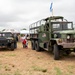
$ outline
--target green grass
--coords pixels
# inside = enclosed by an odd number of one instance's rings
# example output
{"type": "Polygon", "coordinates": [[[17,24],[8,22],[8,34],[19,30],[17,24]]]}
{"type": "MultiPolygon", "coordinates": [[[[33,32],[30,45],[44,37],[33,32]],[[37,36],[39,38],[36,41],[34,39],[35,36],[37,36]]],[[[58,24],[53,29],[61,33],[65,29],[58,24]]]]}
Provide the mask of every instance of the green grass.
{"type": "Polygon", "coordinates": [[[54,70],[56,71],[56,75],[62,75],[62,73],[60,69],[61,68],[55,67],[54,70]]]}
{"type": "Polygon", "coordinates": [[[43,57],[42,56],[38,56],[37,59],[42,59],[43,57]]]}
{"type": "Polygon", "coordinates": [[[3,68],[5,68],[5,71],[11,71],[10,67],[8,67],[7,65],[3,68]]]}
{"type": "Polygon", "coordinates": [[[69,70],[70,69],[74,69],[75,67],[75,66],[71,65],[68,65],[69,70]]]}
{"type": "Polygon", "coordinates": [[[73,75],[73,71],[75,70],[72,69],[75,69],[75,66],[73,65],[68,65],[68,69],[67,69],[69,73],[68,75],[73,75]]]}
{"type": "Polygon", "coordinates": [[[5,56],[11,56],[12,57],[17,55],[15,54],[9,54],[5,56]]]}
{"type": "Polygon", "coordinates": [[[2,64],[0,64],[0,71],[2,67],[2,64]]]}
{"type": "Polygon", "coordinates": [[[0,72],[0,75],[12,75],[10,74],[1,74],[0,72]]]}
{"type": "Polygon", "coordinates": [[[14,75],[22,75],[19,71],[18,69],[17,71],[15,71],[14,75]]]}
{"type": "Polygon", "coordinates": [[[33,70],[36,71],[47,72],[47,69],[39,67],[40,66],[32,66],[33,70]]]}

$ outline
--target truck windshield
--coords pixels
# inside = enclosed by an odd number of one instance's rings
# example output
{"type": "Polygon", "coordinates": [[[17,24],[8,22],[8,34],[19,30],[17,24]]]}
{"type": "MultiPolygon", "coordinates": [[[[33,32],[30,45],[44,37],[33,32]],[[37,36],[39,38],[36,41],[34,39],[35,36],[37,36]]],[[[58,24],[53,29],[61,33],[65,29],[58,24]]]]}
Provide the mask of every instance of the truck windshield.
{"type": "Polygon", "coordinates": [[[54,33],[52,37],[53,38],[61,38],[61,34],[57,33],[54,33]]]}
{"type": "Polygon", "coordinates": [[[0,37],[11,37],[13,35],[9,33],[2,33],[1,32],[0,37]]]}
{"type": "Polygon", "coordinates": [[[55,22],[57,23],[52,23],[52,26],[53,30],[66,30],[73,29],[73,25],[72,22],[55,22]]]}

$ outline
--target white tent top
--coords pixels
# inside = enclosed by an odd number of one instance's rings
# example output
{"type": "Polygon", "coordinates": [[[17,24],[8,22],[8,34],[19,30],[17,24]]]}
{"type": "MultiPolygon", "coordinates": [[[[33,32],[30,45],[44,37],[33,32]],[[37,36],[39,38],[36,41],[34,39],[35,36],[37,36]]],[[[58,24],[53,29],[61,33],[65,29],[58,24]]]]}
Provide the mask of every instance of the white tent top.
{"type": "Polygon", "coordinates": [[[21,29],[20,34],[29,34],[29,31],[27,30],[22,30],[21,29]]]}
{"type": "Polygon", "coordinates": [[[6,32],[17,33],[21,33],[17,30],[13,29],[6,29],[2,32],[6,32]]]}

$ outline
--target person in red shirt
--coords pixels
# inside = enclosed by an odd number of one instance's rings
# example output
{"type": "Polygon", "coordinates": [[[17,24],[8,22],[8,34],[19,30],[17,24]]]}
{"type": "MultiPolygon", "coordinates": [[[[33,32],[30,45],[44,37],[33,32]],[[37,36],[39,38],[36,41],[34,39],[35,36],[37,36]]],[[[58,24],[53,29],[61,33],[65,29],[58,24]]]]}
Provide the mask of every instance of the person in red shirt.
{"type": "Polygon", "coordinates": [[[27,41],[25,38],[22,43],[23,44],[23,48],[28,48],[27,41]]]}
{"type": "Polygon", "coordinates": [[[22,40],[23,49],[24,48],[28,48],[28,43],[26,37],[24,36],[22,40]]]}

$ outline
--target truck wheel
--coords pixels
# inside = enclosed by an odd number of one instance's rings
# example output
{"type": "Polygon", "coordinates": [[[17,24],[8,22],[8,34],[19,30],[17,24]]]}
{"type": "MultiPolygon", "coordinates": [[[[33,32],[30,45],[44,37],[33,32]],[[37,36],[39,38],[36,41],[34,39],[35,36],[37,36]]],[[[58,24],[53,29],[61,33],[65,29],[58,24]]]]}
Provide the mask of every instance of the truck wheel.
{"type": "Polygon", "coordinates": [[[36,51],[40,51],[40,49],[38,41],[36,41],[35,44],[35,49],[36,51]]]}
{"type": "Polygon", "coordinates": [[[67,55],[71,54],[71,51],[67,51],[65,52],[66,54],[67,55]]]}
{"type": "Polygon", "coordinates": [[[31,46],[32,44],[32,50],[35,50],[35,43],[32,39],[31,46]]]}
{"type": "Polygon", "coordinates": [[[11,45],[11,49],[13,52],[14,48],[14,43],[12,43],[11,45]]]}
{"type": "Polygon", "coordinates": [[[59,53],[58,45],[56,44],[54,44],[54,60],[59,60],[59,56],[60,58],[59,53]]]}

